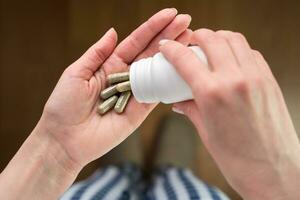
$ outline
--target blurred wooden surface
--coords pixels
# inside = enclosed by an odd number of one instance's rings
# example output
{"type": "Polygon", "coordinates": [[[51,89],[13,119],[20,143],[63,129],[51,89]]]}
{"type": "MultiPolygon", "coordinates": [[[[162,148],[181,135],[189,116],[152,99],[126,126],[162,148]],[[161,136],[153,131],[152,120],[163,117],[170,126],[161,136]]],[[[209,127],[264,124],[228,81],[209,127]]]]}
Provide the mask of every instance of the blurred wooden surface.
{"type": "MultiPolygon", "coordinates": [[[[123,39],[126,35],[155,12],[164,7],[175,7],[182,13],[189,13],[193,16],[192,28],[205,27],[215,29],[227,29],[241,32],[246,35],[253,47],[263,52],[282,88],[292,115],[296,128],[300,133],[300,95],[299,91],[300,83],[300,44],[300,14],[300,2],[295,0],[278,1],[266,0],[262,1],[258,0],[247,1],[241,0],[175,0],[171,1],[163,0],[144,1],[140,0],[118,0],[106,1],[92,0],[88,1],[80,0],[71,1],[57,0],[40,0],[16,1],[0,0],[0,96],[0,169],[2,170],[12,157],[38,121],[44,105],[64,68],[77,58],[110,27],[115,27],[119,34],[119,40],[123,39]]],[[[199,174],[207,180],[220,186],[232,195],[233,199],[238,199],[232,192],[213,164],[205,150],[201,149],[199,155],[199,174]]],[[[164,112],[169,112],[169,106],[160,106],[145,122],[139,130],[142,137],[142,142],[146,144],[151,140],[151,135],[157,122],[164,112]]],[[[94,163],[91,168],[98,167],[94,163]]]]}

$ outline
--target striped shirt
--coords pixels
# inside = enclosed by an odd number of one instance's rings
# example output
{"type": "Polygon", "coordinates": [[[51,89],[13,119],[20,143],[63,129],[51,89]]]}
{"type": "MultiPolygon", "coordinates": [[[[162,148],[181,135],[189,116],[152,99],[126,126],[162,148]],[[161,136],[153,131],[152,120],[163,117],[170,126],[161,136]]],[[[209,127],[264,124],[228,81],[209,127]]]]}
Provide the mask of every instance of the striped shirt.
{"type": "Polygon", "coordinates": [[[230,200],[225,194],[215,187],[210,186],[205,183],[196,177],[190,170],[171,167],[159,169],[153,176],[151,183],[143,181],[142,173],[137,167],[131,164],[125,164],[121,166],[109,166],[101,170],[97,170],[91,177],[86,180],[76,183],[72,186],[63,195],[59,200],[230,200]]]}

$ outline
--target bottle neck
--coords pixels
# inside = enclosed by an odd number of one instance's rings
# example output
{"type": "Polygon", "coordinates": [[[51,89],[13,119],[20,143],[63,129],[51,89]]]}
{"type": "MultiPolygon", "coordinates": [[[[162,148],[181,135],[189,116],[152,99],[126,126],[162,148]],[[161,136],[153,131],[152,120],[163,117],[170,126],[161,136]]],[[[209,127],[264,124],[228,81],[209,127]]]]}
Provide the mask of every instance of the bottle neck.
{"type": "Polygon", "coordinates": [[[136,100],[141,103],[154,103],[159,102],[159,98],[158,100],[154,95],[154,93],[152,85],[153,82],[152,77],[151,68],[153,57],[149,57],[149,58],[142,59],[136,62],[132,63],[131,67],[130,68],[130,80],[132,92],[136,100]]]}

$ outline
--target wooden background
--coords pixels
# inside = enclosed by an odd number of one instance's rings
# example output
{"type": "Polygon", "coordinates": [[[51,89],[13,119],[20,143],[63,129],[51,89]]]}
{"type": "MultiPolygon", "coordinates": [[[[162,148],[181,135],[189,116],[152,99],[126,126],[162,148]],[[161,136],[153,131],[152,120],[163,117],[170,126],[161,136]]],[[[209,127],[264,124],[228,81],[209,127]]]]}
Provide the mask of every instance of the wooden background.
{"type": "MultiPolygon", "coordinates": [[[[300,37],[300,2],[296,0],[253,0],[249,1],[239,0],[175,0],[171,1],[163,0],[112,0],[108,1],[98,0],[73,0],[68,1],[60,0],[36,0],[18,1],[0,0],[0,121],[0,171],[4,168],[33,128],[40,117],[43,107],[64,68],[77,58],[108,29],[113,26],[118,31],[120,39],[124,38],[127,34],[159,9],[167,7],[175,7],[182,13],[188,13],[193,17],[192,28],[208,27],[215,30],[220,29],[227,29],[241,32],[246,35],[253,47],[263,52],[283,90],[285,96],[297,130],[300,132],[300,96],[299,92],[300,84],[300,37]]],[[[202,167],[199,173],[204,179],[216,184],[228,192],[233,199],[239,199],[222,178],[205,150],[201,149],[199,153],[202,167]]],[[[152,129],[164,112],[169,112],[169,106],[160,106],[146,121],[140,129],[141,135],[149,135],[152,129]]],[[[150,138],[145,137],[144,141],[150,138]]]]}

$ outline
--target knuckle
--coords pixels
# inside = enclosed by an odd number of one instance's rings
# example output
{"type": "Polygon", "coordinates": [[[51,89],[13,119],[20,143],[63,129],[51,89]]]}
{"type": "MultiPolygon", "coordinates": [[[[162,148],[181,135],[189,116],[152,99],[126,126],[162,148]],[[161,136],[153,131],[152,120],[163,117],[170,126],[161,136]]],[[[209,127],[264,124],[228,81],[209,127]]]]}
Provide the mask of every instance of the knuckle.
{"type": "Polygon", "coordinates": [[[231,83],[231,89],[235,92],[239,93],[240,94],[247,94],[249,91],[249,85],[248,81],[244,78],[242,77],[241,77],[234,79],[231,83]]]}
{"type": "Polygon", "coordinates": [[[210,100],[220,101],[221,100],[223,95],[222,88],[217,84],[210,84],[207,88],[205,92],[205,96],[210,100]]]}
{"type": "Polygon", "coordinates": [[[257,50],[252,50],[253,54],[257,57],[259,58],[263,58],[263,55],[257,50]]]}
{"type": "Polygon", "coordinates": [[[140,39],[134,35],[130,35],[132,36],[129,36],[129,44],[134,48],[139,49],[141,46],[139,41],[140,39]]]}
{"type": "Polygon", "coordinates": [[[216,33],[216,34],[224,37],[225,35],[226,37],[232,34],[232,32],[227,30],[218,30],[216,33]]]}
{"type": "Polygon", "coordinates": [[[206,29],[199,29],[194,32],[194,33],[197,38],[201,40],[206,40],[212,37],[213,37],[214,33],[215,34],[212,30],[206,29]]]}
{"type": "Polygon", "coordinates": [[[215,35],[211,35],[206,38],[205,42],[206,42],[213,45],[222,43],[223,41],[224,43],[224,38],[223,38],[218,35],[214,34],[215,35]]]}
{"type": "Polygon", "coordinates": [[[231,32],[233,31],[224,30],[220,30],[215,33],[218,35],[218,36],[224,38],[227,42],[229,37],[230,38],[233,33],[231,32]]]}
{"type": "Polygon", "coordinates": [[[244,35],[242,33],[236,32],[235,34],[234,32],[234,37],[238,40],[245,41],[246,39],[244,35]]]}
{"type": "Polygon", "coordinates": [[[256,75],[252,77],[251,76],[251,81],[255,86],[259,88],[260,88],[261,86],[262,88],[265,83],[265,79],[260,75],[256,75]]]}
{"type": "Polygon", "coordinates": [[[103,62],[106,58],[107,57],[105,52],[104,52],[102,48],[93,47],[92,49],[95,55],[98,59],[99,61],[103,62]]]}
{"type": "Polygon", "coordinates": [[[246,40],[245,36],[243,34],[239,33],[232,33],[230,37],[229,36],[229,40],[232,42],[239,43],[244,43],[246,40]]]}
{"type": "MultiPolygon", "coordinates": [[[[156,34],[156,30],[155,32],[157,24],[159,24],[159,20],[158,22],[156,18],[151,18],[147,20],[144,24],[144,25],[149,32],[153,34],[156,34]]],[[[167,16],[163,15],[161,20],[165,20],[164,17],[167,18],[167,16]]]]}

